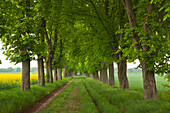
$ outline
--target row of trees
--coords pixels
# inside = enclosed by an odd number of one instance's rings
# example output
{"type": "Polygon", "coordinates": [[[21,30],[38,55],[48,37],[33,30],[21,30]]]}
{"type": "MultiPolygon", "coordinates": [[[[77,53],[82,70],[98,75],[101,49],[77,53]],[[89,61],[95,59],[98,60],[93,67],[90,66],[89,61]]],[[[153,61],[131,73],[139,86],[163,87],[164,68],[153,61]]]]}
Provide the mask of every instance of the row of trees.
{"type": "Polygon", "coordinates": [[[30,61],[35,60],[35,56],[37,54],[39,78],[39,85],[45,85],[44,78],[44,61],[46,65],[47,77],[47,82],[53,82],[52,70],[54,70],[54,80],[57,80],[57,69],[59,74],[64,67],[64,76],[72,72],[77,73],[78,71],[87,75],[93,74],[96,79],[100,70],[100,80],[111,85],[114,85],[114,71],[113,62],[117,63],[118,67],[118,75],[120,88],[129,88],[128,79],[126,74],[127,68],[127,62],[132,62],[138,58],[140,62],[139,68],[142,68],[145,99],[149,99],[158,98],[155,79],[154,77],[156,73],[160,74],[169,73],[169,40],[169,20],[170,12],[168,8],[170,6],[170,2],[167,0],[123,0],[119,1],[115,0],[56,0],[1,0],[0,11],[0,36],[3,43],[3,47],[6,51],[4,53],[10,61],[18,63],[22,61],[22,90],[28,90],[29,88],[30,61]],[[109,68],[109,81],[107,75],[107,68],[109,68]]]}
{"type": "MultiPolygon", "coordinates": [[[[9,67],[7,68],[2,68],[1,67],[0,72],[13,72],[15,74],[17,72],[21,72],[23,70],[19,67],[15,68],[9,67]]],[[[32,67],[31,69],[30,67],[30,72],[37,73],[38,73],[38,68],[34,67],[32,67]]]]}

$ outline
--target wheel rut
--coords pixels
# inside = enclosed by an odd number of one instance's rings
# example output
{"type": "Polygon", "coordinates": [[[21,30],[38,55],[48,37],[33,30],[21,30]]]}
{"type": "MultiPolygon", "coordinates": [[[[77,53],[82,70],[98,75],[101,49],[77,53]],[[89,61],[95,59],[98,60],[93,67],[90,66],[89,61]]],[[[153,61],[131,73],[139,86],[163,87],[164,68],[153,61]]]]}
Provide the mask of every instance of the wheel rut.
{"type": "Polygon", "coordinates": [[[44,109],[54,98],[68,86],[69,83],[70,85],[71,81],[75,78],[71,79],[70,81],[60,88],[54,91],[48,95],[42,98],[41,100],[37,101],[31,106],[25,110],[24,110],[19,113],[37,113],[44,109]]]}
{"type": "Polygon", "coordinates": [[[83,80],[83,83],[89,95],[93,101],[93,102],[99,113],[102,113],[101,109],[99,108],[96,101],[93,97],[90,92],[87,88],[86,84],[85,84],[83,80]]]}

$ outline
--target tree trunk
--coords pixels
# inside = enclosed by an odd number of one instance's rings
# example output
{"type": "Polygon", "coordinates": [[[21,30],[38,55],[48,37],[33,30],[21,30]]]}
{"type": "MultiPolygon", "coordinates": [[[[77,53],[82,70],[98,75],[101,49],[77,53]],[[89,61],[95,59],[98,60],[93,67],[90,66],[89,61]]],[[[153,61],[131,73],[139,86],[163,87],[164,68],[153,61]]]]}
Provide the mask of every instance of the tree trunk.
{"type": "Polygon", "coordinates": [[[148,71],[147,68],[147,64],[144,62],[142,62],[142,68],[143,78],[144,92],[144,97],[146,100],[151,99],[158,98],[158,94],[156,86],[155,78],[154,71],[148,71]]]}
{"type": "Polygon", "coordinates": [[[43,58],[40,58],[40,55],[38,55],[38,85],[45,86],[45,82],[44,73],[44,65],[43,58]]]}
{"type": "MultiPolygon", "coordinates": [[[[155,70],[148,70],[148,67],[151,67],[154,68],[153,63],[154,62],[150,62],[150,59],[152,59],[150,56],[146,55],[145,55],[144,59],[146,60],[144,61],[141,59],[140,61],[142,65],[143,80],[144,90],[144,97],[146,100],[151,99],[158,98],[158,94],[156,86],[154,71],[155,70]],[[148,65],[149,63],[149,66],[148,65]]],[[[152,18],[151,14],[153,13],[154,8],[153,4],[150,3],[150,0],[148,0],[149,4],[148,6],[148,10],[146,20],[145,24],[144,22],[143,25],[144,31],[145,31],[148,33],[146,34],[147,40],[145,39],[143,39],[143,43],[144,43],[151,38],[150,37],[149,34],[150,36],[151,32],[150,28],[148,24],[149,22],[152,18]]],[[[148,52],[150,49],[151,48],[147,45],[143,45],[143,50],[144,52],[148,52]]]]}
{"type": "Polygon", "coordinates": [[[103,81],[103,79],[102,68],[100,71],[100,81],[103,81]]]}
{"type": "Polygon", "coordinates": [[[30,60],[28,59],[24,61],[22,61],[22,75],[21,88],[22,92],[24,90],[28,91],[26,90],[30,89],[30,60]]]}
{"type": "Polygon", "coordinates": [[[84,74],[88,77],[90,77],[90,74],[88,73],[84,74]]]}
{"type": "Polygon", "coordinates": [[[94,75],[92,74],[90,74],[90,78],[94,78],[94,75]]]}
{"type": "Polygon", "coordinates": [[[58,69],[58,77],[61,81],[62,79],[62,69],[58,69]]]}
{"type": "Polygon", "coordinates": [[[52,61],[51,54],[49,54],[48,57],[48,66],[49,74],[48,72],[49,78],[49,82],[52,83],[53,83],[53,79],[52,68],[52,61]]]}
{"type": "Polygon", "coordinates": [[[74,71],[73,73],[72,71],[71,76],[75,75],[74,71]]]}
{"type": "Polygon", "coordinates": [[[57,81],[58,79],[57,72],[57,68],[55,66],[54,71],[54,81],[57,81]]]}
{"type": "Polygon", "coordinates": [[[46,60],[46,77],[48,84],[49,82],[49,69],[48,64],[48,60],[46,60]]]}
{"type": "Polygon", "coordinates": [[[108,84],[108,79],[107,68],[103,68],[102,70],[103,78],[103,82],[108,84]]]}
{"type": "MultiPolygon", "coordinates": [[[[158,98],[158,95],[156,87],[155,79],[154,75],[154,71],[151,71],[147,70],[148,67],[146,63],[147,62],[143,62],[140,57],[139,59],[142,65],[143,82],[144,86],[144,95],[145,99],[151,99],[158,98]]],[[[124,6],[128,15],[129,22],[130,24],[130,28],[137,27],[136,20],[135,10],[133,10],[132,0],[122,0],[122,3],[124,6]]],[[[152,15],[151,15],[153,11],[154,7],[153,9],[153,4],[150,3],[150,0],[148,0],[149,4],[148,6],[148,10],[146,20],[147,21],[143,23],[144,29],[148,34],[146,36],[149,40],[149,36],[151,32],[151,31],[148,25],[147,25],[150,21],[152,19],[152,15]]],[[[143,48],[137,44],[134,46],[136,50],[144,49],[143,50],[144,52],[148,52],[149,50],[148,46],[146,45],[143,46],[143,48]]],[[[133,43],[139,43],[139,37],[133,32],[134,34],[132,38],[133,43]]],[[[145,60],[149,60],[151,59],[147,56],[145,56],[145,60]]],[[[145,40],[142,41],[145,42],[145,40]]]]}
{"type": "Polygon", "coordinates": [[[39,59],[40,55],[36,55],[38,56],[37,64],[38,62],[38,85],[40,85],[41,80],[40,79],[40,75],[41,77],[40,72],[40,60],[39,59]]]}
{"type": "Polygon", "coordinates": [[[95,72],[94,79],[99,80],[99,77],[97,69],[95,72]]]}
{"type": "Polygon", "coordinates": [[[71,72],[67,72],[67,77],[70,77],[71,76],[71,72]]]}
{"type": "Polygon", "coordinates": [[[114,72],[114,64],[112,63],[113,64],[109,64],[109,85],[111,86],[115,85],[114,72]]]}
{"type": "Polygon", "coordinates": [[[126,71],[127,73],[127,65],[126,60],[122,60],[121,62],[117,63],[118,67],[118,76],[120,87],[120,88],[127,89],[129,88],[129,85],[127,76],[126,71]]]}
{"type": "Polygon", "coordinates": [[[63,77],[66,78],[67,77],[66,73],[67,65],[65,65],[63,72],[63,77]]]}

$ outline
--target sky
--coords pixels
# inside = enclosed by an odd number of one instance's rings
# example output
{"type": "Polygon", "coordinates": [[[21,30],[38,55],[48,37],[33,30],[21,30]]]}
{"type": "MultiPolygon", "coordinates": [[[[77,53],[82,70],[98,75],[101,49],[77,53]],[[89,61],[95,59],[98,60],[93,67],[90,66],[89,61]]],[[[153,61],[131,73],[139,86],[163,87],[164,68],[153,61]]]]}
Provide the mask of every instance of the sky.
{"type": "MultiPolygon", "coordinates": [[[[3,50],[1,50],[2,46],[1,40],[0,43],[0,59],[2,62],[2,64],[0,64],[0,70],[2,68],[6,68],[10,67],[15,68],[20,67],[21,69],[22,65],[23,64],[19,63],[15,65],[15,63],[10,63],[10,61],[9,60],[5,60],[6,58],[5,54],[4,56],[3,54],[3,50]]],[[[31,65],[30,63],[31,67],[37,67],[37,62],[35,61],[31,61],[31,65]]]]}
{"type": "MultiPolygon", "coordinates": [[[[6,59],[6,56],[3,55],[3,50],[1,50],[2,46],[1,40],[0,42],[0,59],[2,62],[2,64],[0,64],[0,70],[2,68],[6,68],[10,67],[15,68],[20,67],[21,69],[22,65],[23,64],[19,63],[15,65],[14,64],[16,63],[10,63],[10,61],[4,59],[6,59]]],[[[139,65],[139,61],[138,60],[134,61],[137,63],[133,64],[135,63],[127,63],[127,68],[134,68],[138,66],[139,65]]],[[[31,61],[31,67],[37,67],[37,62],[35,61],[31,61]]],[[[115,69],[117,66],[115,63],[114,65],[115,69]]]]}

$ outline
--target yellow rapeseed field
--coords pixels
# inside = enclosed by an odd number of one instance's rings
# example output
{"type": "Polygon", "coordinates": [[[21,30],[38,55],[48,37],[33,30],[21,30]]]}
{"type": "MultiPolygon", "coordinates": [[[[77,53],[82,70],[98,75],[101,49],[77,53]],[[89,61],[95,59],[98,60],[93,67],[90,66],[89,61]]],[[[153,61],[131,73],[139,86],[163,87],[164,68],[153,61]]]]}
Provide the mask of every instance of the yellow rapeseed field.
{"type": "MultiPolygon", "coordinates": [[[[21,86],[21,82],[22,74],[0,74],[0,90],[11,89],[11,88],[20,87],[21,86]]],[[[38,83],[38,74],[31,74],[30,76],[30,80],[31,84],[35,84],[38,83]]]]}
{"type": "MultiPolygon", "coordinates": [[[[21,82],[22,74],[0,74],[0,82],[7,83],[8,83],[12,81],[16,81],[21,82]]],[[[38,74],[31,74],[30,77],[31,80],[38,80],[38,74]]]]}

